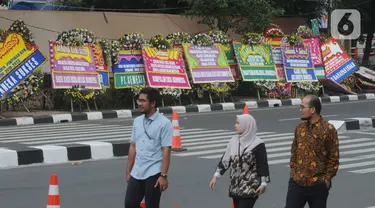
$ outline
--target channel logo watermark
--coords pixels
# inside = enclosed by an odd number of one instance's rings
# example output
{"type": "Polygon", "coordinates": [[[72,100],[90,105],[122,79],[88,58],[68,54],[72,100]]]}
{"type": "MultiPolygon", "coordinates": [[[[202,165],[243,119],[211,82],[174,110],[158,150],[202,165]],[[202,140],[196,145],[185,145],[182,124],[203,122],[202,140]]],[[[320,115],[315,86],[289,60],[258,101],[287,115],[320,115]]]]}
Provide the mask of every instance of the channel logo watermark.
{"type": "Polygon", "coordinates": [[[331,14],[331,35],[337,39],[346,40],[351,40],[359,38],[361,33],[361,15],[359,11],[354,9],[335,9],[331,14]]]}

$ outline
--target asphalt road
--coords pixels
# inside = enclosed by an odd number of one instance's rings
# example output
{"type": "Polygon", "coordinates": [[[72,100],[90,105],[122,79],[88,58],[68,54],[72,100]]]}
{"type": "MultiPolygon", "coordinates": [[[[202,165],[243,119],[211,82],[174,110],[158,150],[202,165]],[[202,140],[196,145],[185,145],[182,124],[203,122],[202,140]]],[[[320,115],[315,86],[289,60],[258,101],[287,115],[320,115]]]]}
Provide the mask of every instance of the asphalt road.
{"type": "MultiPolygon", "coordinates": [[[[255,117],[258,123],[258,131],[269,131],[269,126],[273,126],[276,131],[290,132],[290,125],[296,125],[300,120],[300,112],[299,106],[287,106],[289,107],[284,107],[257,109],[249,109],[249,113],[255,117]]],[[[197,113],[192,113],[178,116],[180,117],[180,125],[189,128],[195,128],[198,126],[211,129],[224,129],[233,130],[235,121],[235,115],[241,114],[244,111],[240,110],[241,111],[221,112],[197,113]]],[[[355,101],[335,103],[323,103],[322,115],[329,120],[341,120],[356,117],[368,117],[375,116],[375,100],[365,100],[363,101],[355,101]]],[[[84,121],[83,123],[88,123],[110,125],[116,124],[125,125],[132,125],[132,119],[112,119],[110,120],[84,121]]]]}
{"type": "MultiPolygon", "coordinates": [[[[27,207],[46,207],[49,181],[50,174],[58,173],[61,202],[61,206],[66,208],[75,207],[101,208],[106,207],[122,207],[126,188],[125,176],[126,158],[101,161],[88,161],[76,166],[70,164],[21,168],[5,170],[0,170],[0,198],[2,207],[22,208],[27,207]]],[[[228,174],[221,178],[214,192],[209,191],[208,184],[217,163],[217,159],[200,159],[196,157],[181,157],[173,156],[171,161],[169,189],[163,195],[161,208],[172,208],[176,206],[183,208],[210,207],[231,208],[231,202],[227,195],[228,185],[228,174]]],[[[334,180],[329,199],[328,208],[366,208],[375,205],[373,182],[375,173],[358,174],[339,169],[338,175],[334,180]]],[[[263,195],[257,203],[258,208],[280,208],[284,206],[289,170],[284,164],[270,165],[272,181],[265,195],[263,195]]],[[[364,134],[344,134],[356,139],[362,138],[364,134]]],[[[371,139],[375,140],[375,136],[372,135],[371,139]]]]}
{"type": "MultiPolygon", "coordinates": [[[[59,175],[60,194],[62,207],[88,207],[92,208],[113,207],[122,207],[126,188],[125,176],[126,158],[101,161],[86,161],[79,165],[64,164],[49,166],[26,167],[6,170],[0,170],[0,199],[2,207],[22,208],[27,207],[46,207],[49,179],[50,174],[55,173],[59,175]]],[[[162,208],[172,208],[177,205],[183,208],[210,207],[231,207],[231,202],[228,196],[228,174],[221,178],[216,190],[212,193],[208,188],[208,184],[227,141],[233,133],[235,115],[242,112],[232,112],[180,115],[180,122],[183,145],[189,151],[174,154],[171,161],[169,190],[163,195],[162,208]]],[[[375,159],[375,131],[346,133],[340,135],[341,167],[338,176],[334,179],[329,201],[329,208],[366,208],[375,205],[374,193],[375,159]]],[[[299,107],[294,107],[256,110],[249,111],[258,121],[259,135],[266,141],[270,164],[272,181],[267,192],[257,203],[258,208],[283,208],[285,200],[289,170],[287,164],[292,135],[295,126],[299,121],[299,107]]],[[[42,145],[48,143],[76,142],[83,139],[98,140],[124,139],[128,135],[132,120],[121,120],[117,119],[53,125],[38,125],[23,127],[0,128],[0,146],[20,144],[25,145],[42,145]],[[22,140],[22,142],[8,142],[14,140],[22,140]]],[[[363,101],[350,103],[324,104],[323,115],[328,119],[337,120],[356,117],[369,117],[374,115],[374,101],[363,101]]]]}
{"type": "MultiPolygon", "coordinates": [[[[4,147],[17,150],[26,146],[50,145],[64,145],[77,142],[98,141],[107,142],[128,140],[131,133],[132,118],[128,119],[110,119],[57,124],[37,125],[6,127],[0,127],[0,147],[4,147]]],[[[216,133],[222,137],[229,136],[233,134],[235,122],[235,115],[243,113],[240,111],[221,112],[199,113],[183,114],[179,115],[179,122],[182,129],[183,138],[206,139],[201,135],[216,133]],[[222,132],[217,132],[215,130],[230,131],[226,133],[222,132]],[[196,133],[196,137],[191,137],[196,133]]],[[[257,109],[250,109],[250,113],[256,118],[259,132],[270,132],[276,134],[285,134],[293,132],[300,119],[299,106],[295,107],[288,107],[257,109]]],[[[356,117],[368,117],[375,116],[375,112],[374,108],[375,104],[375,100],[359,101],[324,104],[322,114],[325,119],[330,120],[341,120],[356,117]]],[[[210,138],[217,139],[213,137],[210,138]]]]}

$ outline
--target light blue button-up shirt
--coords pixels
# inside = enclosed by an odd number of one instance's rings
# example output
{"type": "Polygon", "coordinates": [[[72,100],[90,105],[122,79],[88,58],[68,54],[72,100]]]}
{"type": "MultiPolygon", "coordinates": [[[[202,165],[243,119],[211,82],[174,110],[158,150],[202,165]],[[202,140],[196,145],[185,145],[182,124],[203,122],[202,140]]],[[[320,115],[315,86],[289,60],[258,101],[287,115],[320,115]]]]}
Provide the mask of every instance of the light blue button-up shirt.
{"type": "Polygon", "coordinates": [[[157,111],[149,118],[147,118],[143,115],[136,117],[133,123],[131,141],[135,143],[136,153],[135,162],[132,169],[131,174],[132,177],[139,180],[143,180],[149,177],[157,174],[161,172],[162,167],[163,147],[168,146],[172,146],[173,127],[171,121],[163,115],[157,111]]]}

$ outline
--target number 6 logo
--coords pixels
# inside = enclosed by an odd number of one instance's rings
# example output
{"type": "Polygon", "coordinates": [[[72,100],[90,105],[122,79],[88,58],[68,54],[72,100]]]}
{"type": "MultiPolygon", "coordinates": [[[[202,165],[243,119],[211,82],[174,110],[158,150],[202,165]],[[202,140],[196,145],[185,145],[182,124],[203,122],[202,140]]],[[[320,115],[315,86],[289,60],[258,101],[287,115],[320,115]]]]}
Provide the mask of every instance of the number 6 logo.
{"type": "Polygon", "coordinates": [[[331,35],[337,39],[346,40],[356,39],[360,37],[361,31],[361,16],[358,10],[352,9],[335,9],[331,14],[331,35]]]}

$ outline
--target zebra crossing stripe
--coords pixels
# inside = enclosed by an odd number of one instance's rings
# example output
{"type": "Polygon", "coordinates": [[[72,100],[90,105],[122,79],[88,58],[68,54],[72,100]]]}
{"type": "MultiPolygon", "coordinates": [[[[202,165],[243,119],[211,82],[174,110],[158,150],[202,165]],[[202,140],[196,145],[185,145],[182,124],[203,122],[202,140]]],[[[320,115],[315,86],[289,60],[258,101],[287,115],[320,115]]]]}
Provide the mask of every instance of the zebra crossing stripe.
{"type": "MultiPolygon", "coordinates": [[[[57,145],[63,145],[70,144],[75,142],[99,141],[105,142],[110,141],[120,141],[125,142],[130,139],[132,126],[110,125],[91,124],[69,123],[64,123],[62,124],[36,125],[34,126],[20,126],[3,129],[0,133],[0,142],[7,144],[8,143],[20,143],[28,145],[48,145],[52,144],[57,145]]],[[[180,128],[181,133],[184,134],[191,135],[198,131],[206,132],[207,130],[199,128],[189,129],[180,128]]],[[[220,132],[225,130],[219,130],[220,132]]]]}
{"type": "MultiPolygon", "coordinates": [[[[211,142],[209,143],[211,144],[204,145],[199,145],[203,143],[194,144],[190,144],[184,146],[190,147],[189,148],[190,151],[205,149],[222,147],[226,147],[229,140],[225,141],[223,141],[211,142]],[[215,143],[213,144],[212,145],[211,143],[215,143]]],[[[291,145],[292,143],[292,139],[290,136],[290,141],[282,142],[266,143],[266,148],[271,148],[266,150],[269,152],[272,151],[274,149],[269,147],[274,147],[287,145],[291,145]]],[[[360,141],[369,141],[372,139],[363,138],[365,139],[356,139],[344,141],[340,142],[343,144],[348,143],[354,143],[360,141]]],[[[184,156],[201,155],[199,154],[203,151],[197,151],[196,154],[191,154],[190,152],[178,154],[175,154],[179,156],[184,156]]],[[[280,150],[291,150],[289,146],[288,149],[283,148],[280,150]]],[[[221,149],[220,149],[223,153],[225,150],[225,148],[221,149]]],[[[349,138],[347,137],[343,136],[342,138],[349,138]]],[[[277,150],[277,151],[281,151],[279,150],[277,150]]]]}
{"type": "MultiPolygon", "coordinates": [[[[290,152],[284,152],[286,153],[268,154],[269,155],[266,157],[271,158],[283,157],[288,156],[288,157],[291,155],[290,152]]],[[[360,139],[356,139],[341,141],[341,144],[351,143],[363,141],[365,139],[361,138],[360,139]]],[[[270,159],[269,164],[280,164],[289,162],[289,158],[288,160],[274,160],[276,161],[271,160],[270,159]]],[[[217,154],[219,155],[204,156],[199,158],[208,159],[214,159],[221,158],[222,154],[217,154]]],[[[339,147],[341,148],[339,149],[347,149],[352,148],[353,145],[344,145],[339,147]]],[[[348,152],[341,152],[340,155],[348,155],[354,152],[350,151],[348,152]]],[[[373,142],[369,142],[371,143],[365,143],[363,144],[367,144],[363,146],[374,145],[375,145],[373,142]]],[[[288,147],[283,147],[282,150],[286,150],[290,151],[290,146],[288,147]]],[[[268,153],[272,152],[273,149],[267,149],[267,150],[268,153]]],[[[363,151],[359,150],[358,151],[354,153],[356,154],[360,153],[363,151]]],[[[225,150],[226,149],[221,149],[221,153],[223,153],[225,150]]],[[[267,144],[266,143],[266,148],[267,148],[267,144]]],[[[196,154],[194,155],[198,155],[200,154],[196,154]]],[[[191,156],[191,155],[192,154],[188,155],[191,156]]]]}
{"type": "MultiPolygon", "coordinates": [[[[365,168],[367,169],[363,169],[352,171],[348,171],[352,173],[357,173],[362,174],[371,173],[375,172],[375,168],[365,168]]],[[[375,206],[373,207],[375,208],[375,206]]]]}
{"type": "MultiPolygon", "coordinates": [[[[1,135],[6,134],[16,133],[21,132],[38,132],[43,131],[47,132],[49,130],[61,130],[65,128],[69,128],[72,127],[75,129],[77,129],[79,127],[96,127],[100,126],[103,127],[103,125],[93,124],[85,124],[70,123],[62,124],[43,125],[27,126],[22,126],[4,129],[6,128],[2,127],[0,128],[1,132],[1,135]]],[[[106,125],[109,126],[114,126],[112,125],[106,125]]]]}
{"type": "MultiPolygon", "coordinates": [[[[58,130],[60,129],[54,129],[48,130],[42,131],[44,130],[25,132],[3,133],[0,133],[1,136],[4,137],[12,137],[7,140],[10,140],[16,138],[24,138],[26,137],[31,138],[31,136],[35,137],[48,135],[49,134],[55,134],[53,135],[60,133],[65,135],[68,133],[74,132],[78,133],[87,132],[94,132],[98,130],[99,130],[98,126],[94,126],[90,127],[82,127],[78,129],[64,129],[64,131],[62,132],[58,130]]],[[[105,131],[118,131],[116,132],[122,131],[126,131],[131,132],[131,130],[129,129],[114,129],[100,128],[100,132],[105,131]]]]}
{"type": "Polygon", "coordinates": [[[375,165],[375,161],[365,161],[367,162],[356,163],[352,164],[340,165],[339,169],[346,169],[356,167],[361,167],[371,165],[375,165]]]}
{"type": "MultiPolygon", "coordinates": [[[[118,152],[128,148],[121,146],[128,142],[131,136],[132,126],[71,123],[56,124],[27,126],[18,126],[10,128],[0,128],[0,141],[5,144],[12,143],[21,143],[35,148],[38,153],[43,155],[38,156],[38,160],[42,159],[44,163],[59,163],[69,160],[65,157],[71,158],[72,151],[79,151],[83,158],[88,159],[92,159],[109,158],[115,156],[123,156],[126,152],[118,152]],[[116,143],[120,145],[115,148],[116,143]]],[[[186,129],[182,127],[180,131],[182,138],[182,146],[187,147],[188,152],[176,153],[172,155],[181,157],[188,156],[196,156],[203,159],[219,159],[225,150],[227,143],[235,134],[234,130],[196,128],[186,129]]],[[[372,155],[375,150],[375,140],[371,138],[351,138],[348,136],[339,134],[340,146],[340,155],[344,156],[349,155],[353,157],[343,158],[339,161],[343,163],[341,169],[350,170],[356,167],[355,173],[366,173],[375,172],[375,169],[371,166],[375,165],[375,154],[372,155]],[[368,155],[359,156],[357,155],[368,153],[368,155]],[[360,167],[367,168],[359,170],[360,167]]],[[[269,158],[269,164],[288,164],[290,157],[290,149],[293,138],[293,133],[259,132],[257,135],[265,141],[269,158]]],[[[11,150],[4,148],[0,148],[0,154],[6,155],[7,161],[0,162],[0,166],[5,166],[21,164],[21,159],[17,155],[17,151],[11,150]]],[[[92,114],[90,119],[97,118],[95,114],[92,114]]],[[[364,135],[370,137],[371,133],[364,135]]]]}

